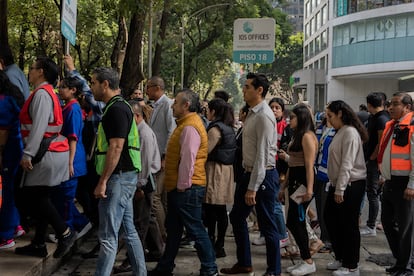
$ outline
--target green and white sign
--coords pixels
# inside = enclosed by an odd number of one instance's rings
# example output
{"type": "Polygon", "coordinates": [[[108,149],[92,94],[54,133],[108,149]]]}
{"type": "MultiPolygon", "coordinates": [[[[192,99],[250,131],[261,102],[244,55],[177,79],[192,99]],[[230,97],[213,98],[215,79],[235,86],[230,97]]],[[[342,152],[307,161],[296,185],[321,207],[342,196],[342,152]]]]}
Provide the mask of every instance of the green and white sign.
{"type": "Polygon", "coordinates": [[[274,60],[275,36],[275,20],[272,18],[239,18],[234,21],[233,44],[233,61],[237,63],[258,63],[263,64],[272,63],[274,60]]]}

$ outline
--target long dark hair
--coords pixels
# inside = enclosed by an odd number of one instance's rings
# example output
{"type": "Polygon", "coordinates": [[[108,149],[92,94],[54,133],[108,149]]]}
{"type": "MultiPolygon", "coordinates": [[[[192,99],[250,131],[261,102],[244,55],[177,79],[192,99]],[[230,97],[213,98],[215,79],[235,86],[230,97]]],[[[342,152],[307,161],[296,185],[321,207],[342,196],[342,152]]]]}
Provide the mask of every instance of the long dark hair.
{"type": "Polygon", "coordinates": [[[16,101],[17,105],[20,107],[22,107],[25,101],[24,97],[22,93],[19,88],[12,83],[4,71],[0,70],[0,94],[1,94],[13,97],[16,101]]]}
{"type": "Polygon", "coordinates": [[[295,152],[303,150],[302,145],[302,139],[305,133],[309,131],[315,132],[315,128],[313,118],[309,107],[305,104],[298,104],[293,108],[292,112],[296,115],[297,121],[297,125],[294,131],[292,138],[292,143],[290,147],[290,150],[295,152]]]}
{"type": "Polygon", "coordinates": [[[232,106],[229,104],[224,100],[220,98],[214,98],[208,103],[208,107],[210,111],[214,110],[215,111],[214,116],[215,114],[215,121],[221,121],[225,124],[229,126],[233,126],[234,124],[234,114],[232,106]]]}
{"type": "Polygon", "coordinates": [[[327,107],[327,109],[337,115],[341,111],[342,114],[341,119],[344,125],[348,125],[352,126],[356,128],[360,136],[362,141],[365,142],[368,140],[368,134],[366,129],[358,118],[356,114],[353,110],[348,104],[341,100],[335,100],[337,101],[332,101],[327,107]]]}

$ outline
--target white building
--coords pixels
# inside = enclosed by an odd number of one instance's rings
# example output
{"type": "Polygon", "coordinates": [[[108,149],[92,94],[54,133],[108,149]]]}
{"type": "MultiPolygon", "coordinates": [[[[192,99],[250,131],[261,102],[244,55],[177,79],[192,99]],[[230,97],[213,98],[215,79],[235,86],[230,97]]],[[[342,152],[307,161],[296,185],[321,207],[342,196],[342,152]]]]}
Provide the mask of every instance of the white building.
{"type": "Polygon", "coordinates": [[[327,102],[338,99],[342,99],[348,103],[356,110],[360,103],[366,103],[366,97],[370,92],[379,91],[385,92],[389,96],[398,91],[414,91],[414,3],[401,1],[381,0],[305,0],[304,29],[304,68],[293,74],[295,91],[305,94],[305,99],[313,106],[316,111],[323,110],[327,102]]]}

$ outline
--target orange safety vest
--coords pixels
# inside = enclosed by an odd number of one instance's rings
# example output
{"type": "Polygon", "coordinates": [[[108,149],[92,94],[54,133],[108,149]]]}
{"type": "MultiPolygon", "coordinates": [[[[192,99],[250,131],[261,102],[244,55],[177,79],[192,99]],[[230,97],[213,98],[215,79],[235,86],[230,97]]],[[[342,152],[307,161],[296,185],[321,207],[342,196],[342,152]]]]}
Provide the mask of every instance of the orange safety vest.
{"type": "MultiPolygon", "coordinates": [[[[412,165],[410,156],[411,150],[410,140],[414,132],[414,123],[413,112],[407,114],[403,120],[398,123],[399,130],[404,130],[408,128],[409,130],[408,136],[408,140],[405,146],[401,146],[395,145],[395,133],[391,137],[392,141],[391,145],[391,149],[390,162],[391,175],[398,176],[408,176],[412,169],[412,165]]],[[[386,123],[386,125],[383,134],[381,138],[380,145],[384,143],[388,143],[390,141],[384,141],[386,136],[389,131],[393,131],[391,128],[393,123],[390,121],[386,123]]]]}
{"type": "Polygon", "coordinates": [[[53,89],[52,85],[46,84],[39,87],[35,90],[31,94],[24,104],[20,113],[21,131],[22,137],[24,141],[29,135],[32,128],[33,122],[29,112],[30,105],[32,100],[34,96],[40,89],[44,89],[51,97],[53,102],[53,112],[54,122],[49,122],[43,137],[48,138],[57,135],[57,136],[50,144],[48,151],[59,152],[64,152],[69,150],[68,142],[66,137],[60,134],[61,129],[63,124],[63,118],[62,111],[59,100],[53,89]]]}

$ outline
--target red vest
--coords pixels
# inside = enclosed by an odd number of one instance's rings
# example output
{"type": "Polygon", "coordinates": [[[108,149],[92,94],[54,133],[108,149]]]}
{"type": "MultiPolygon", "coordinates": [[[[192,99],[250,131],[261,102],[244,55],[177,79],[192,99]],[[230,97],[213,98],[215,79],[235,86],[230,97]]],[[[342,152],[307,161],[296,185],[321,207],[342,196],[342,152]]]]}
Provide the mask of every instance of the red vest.
{"type": "MultiPolygon", "coordinates": [[[[391,145],[390,161],[391,163],[390,165],[391,175],[398,176],[408,176],[412,169],[412,165],[410,156],[411,150],[411,145],[410,141],[412,136],[414,133],[413,116],[414,114],[411,112],[405,116],[403,120],[400,121],[398,125],[401,130],[404,130],[408,128],[408,133],[407,140],[405,146],[401,146],[395,145],[395,141],[394,137],[391,137],[392,140],[391,145]]],[[[388,143],[390,141],[385,141],[386,136],[389,131],[393,131],[391,128],[392,124],[392,120],[386,123],[386,125],[383,134],[381,138],[380,145],[384,143],[388,143]]]]}
{"type": "Polygon", "coordinates": [[[51,143],[48,150],[56,152],[64,152],[69,150],[69,146],[66,137],[60,134],[61,129],[63,124],[63,120],[62,111],[59,100],[57,96],[53,90],[53,88],[50,84],[46,84],[39,87],[35,90],[31,94],[24,104],[20,113],[21,131],[24,142],[29,135],[32,128],[32,119],[29,112],[30,105],[33,98],[39,89],[44,89],[51,96],[53,103],[53,114],[54,120],[53,122],[49,122],[43,137],[47,138],[57,134],[58,136],[51,143]]]}

